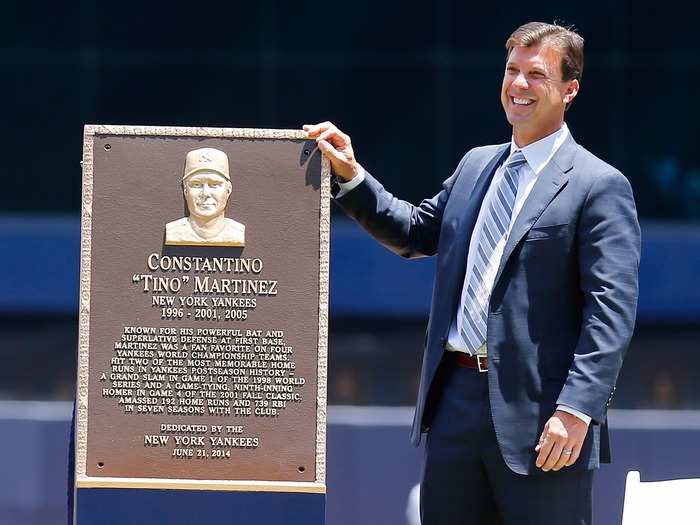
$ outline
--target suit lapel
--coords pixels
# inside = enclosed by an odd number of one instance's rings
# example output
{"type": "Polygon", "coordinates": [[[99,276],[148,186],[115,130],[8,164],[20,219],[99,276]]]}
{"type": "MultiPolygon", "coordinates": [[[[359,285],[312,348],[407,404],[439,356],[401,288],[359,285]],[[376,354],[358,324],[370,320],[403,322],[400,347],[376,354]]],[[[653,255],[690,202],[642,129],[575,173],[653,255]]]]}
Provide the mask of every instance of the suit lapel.
{"type": "MultiPolygon", "coordinates": [[[[476,161],[474,168],[478,171],[478,175],[468,182],[460,193],[464,199],[464,218],[469,221],[474,213],[478,214],[483,196],[479,198],[480,193],[484,193],[491,181],[497,167],[500,163],[507,156],[510,144],[503,144],[498,146],[495,154],[480,161],[476,161]]],[[[473,217],[475,221],[477,217],[473,217]]]]}
{"type": "MultiPolygon", "coordinates": [[[[455,230],[457,232],[471,232],[477,219],[486,192],[492,180],[497,167],[507,155],[509,151],[509,144],[504,144],[499,147],[495,155],[489,159],[484,159],[486,165],[476,166],[479,171],[479,175],[460,192],[464,197],[464,205],[459,205],[464,210],[460,215],[460,223],[455,230]]],[[[461,248],[464,250],[464,264],[466,267],[466,254],[471,236],[467,235],[461,248]]]]}
{"type": "Polygon", "coordinates": [[[509,258],[515,247],[531,228],[556,195],[567,182],[572,168],[577,145],[570,135],[556,152],[551,160],[539,174],[532,190],[516,219],[505,246],[495,281],[497,283],[509,258]]]}
{"type": "Polygon", "coordinates": [[[478,175],[467,180],[461,188],[454,188],[450,198],[451,204],[456,212],[457,221],[451,230],[450,237],[447,241],[438,263],[442,265],[442,275],[446,277],[446,282],[452,283],[447,287],[451,294],[448,311],[452,312],[457,308],[456,303],[461,293],[462,285],[466,268],[468,248],[475,223],[487,189],[490,184],[497,167],[508,154],[510,143],[499,146],[493,156],[479,159],[470,159],[467,171],[475,170],[478,175]]]}
{"type": "MultiPolygon", "coordinates": [[[[458,220],[453,229],[455,237],[453,245],[451,241],[448,245],[459,250],[464,250],[463,262],[466,266],[466,251],[468,247],[470,235],[465,236],[463,232],[472,232],[475,223],[486,191],[491,182],[497,166],[507,156],[509,144],[499,145],[495,154],[491,157],[480,159],[473,159],[471,168],[463,167],[468,170],[475,169],[478,175],[465,181],[460,188],[455,187],[450,198],[451,206],[453,206],[458,220]]],[[[454,257],[460,257],[461,253],[455,253],[454,257]]]]}

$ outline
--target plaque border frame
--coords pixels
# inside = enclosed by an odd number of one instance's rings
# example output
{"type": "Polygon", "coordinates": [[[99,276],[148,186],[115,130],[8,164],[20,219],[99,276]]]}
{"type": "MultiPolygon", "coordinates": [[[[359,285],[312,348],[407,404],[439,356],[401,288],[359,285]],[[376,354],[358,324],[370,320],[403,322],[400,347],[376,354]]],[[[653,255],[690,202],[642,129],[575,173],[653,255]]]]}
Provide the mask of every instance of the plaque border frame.
{"type": "Polygon", "coordinates": [[[94,164],[94,138],[98,135],[194,137],[217,138],[310,140],[305,131],[285,129],[189,127],[123,125],[85,125],[83,139],[80,268],[78,362],[76,393],[75,488],[119,488],[281,492],[304,493],[326,493],[326,436],[327,414],[328,335],[330,216],[330,162],[325,156],[321,156],[320,212],[319,235],[319,315],[317,364],[315,482],[236,480],[204,480],[153,478],[99,477],[87,475],[87,445],[91,277],[93,184],[94,164]]]}

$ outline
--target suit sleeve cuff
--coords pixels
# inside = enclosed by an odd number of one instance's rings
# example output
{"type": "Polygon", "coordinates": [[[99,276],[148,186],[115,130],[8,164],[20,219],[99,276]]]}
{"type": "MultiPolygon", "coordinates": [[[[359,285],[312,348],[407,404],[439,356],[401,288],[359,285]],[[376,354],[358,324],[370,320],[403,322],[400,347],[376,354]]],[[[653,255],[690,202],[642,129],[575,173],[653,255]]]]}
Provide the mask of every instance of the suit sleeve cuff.
{"type": "Polygon", "coordinates": [[[365,170],[361,167],[359,173],[349,181],[345,182],[338,181],[338,185],[340,189],[338,193],[334,198],[339,198],[351,191],[365,180],[365,170]]]}
{"type": "Polygon", "coordinates": [[[558,405],[557,409],[561,411],[566,412],[573,415],[577,417],[583,421],[588,425],[590,424],[592,418],[589,416],[573,408],[569,407],[565,405],[558,405]]]}

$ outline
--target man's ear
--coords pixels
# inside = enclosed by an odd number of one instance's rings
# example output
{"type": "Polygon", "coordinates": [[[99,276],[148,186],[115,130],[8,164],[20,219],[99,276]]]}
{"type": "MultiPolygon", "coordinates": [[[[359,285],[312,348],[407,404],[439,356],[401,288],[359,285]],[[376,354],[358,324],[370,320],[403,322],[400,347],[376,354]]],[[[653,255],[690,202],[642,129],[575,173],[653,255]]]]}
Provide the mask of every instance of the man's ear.
{"type": "Polygon", "coordinates": [[[571,104],[571,103],[577,95],[579,91],[580,85],[578,79],[574,79],[570,81],[568,86],[565,92],[563,100],[567,106],[571,104]]]}

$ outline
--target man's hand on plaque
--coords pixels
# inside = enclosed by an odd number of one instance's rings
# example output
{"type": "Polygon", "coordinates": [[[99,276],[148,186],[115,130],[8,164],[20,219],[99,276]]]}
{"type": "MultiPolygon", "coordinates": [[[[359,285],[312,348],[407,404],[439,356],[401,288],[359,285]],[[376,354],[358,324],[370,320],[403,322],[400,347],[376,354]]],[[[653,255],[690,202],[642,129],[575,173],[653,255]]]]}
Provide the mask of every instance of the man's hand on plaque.
{"type": "Polygon", "coordinates": [[[536,466],[546,472],[550,470],[557,471],[564,467],[573,465],[579,457],[582,445],[587,433],[588,425],[578,417],[558,409],[545,425],[535,451],[539,453],[536,462],[536,466]]]}
{"type": "Polygon", "coordinates": [[[322,123],[311,125],[304,125],[303,128],[307,133],[309,137],[315,139],[319,148],[326,157],[330,160],[333,174],[346,182],[352,179],[360,173],[361,169],[359,164],[355,159],[350,137],[338,129],[335,125],[327,121],[322,123]]]}

